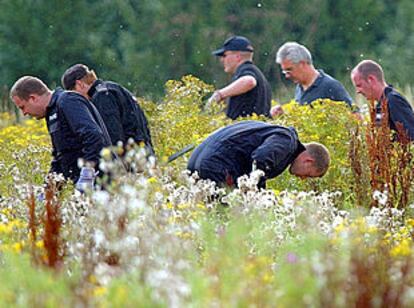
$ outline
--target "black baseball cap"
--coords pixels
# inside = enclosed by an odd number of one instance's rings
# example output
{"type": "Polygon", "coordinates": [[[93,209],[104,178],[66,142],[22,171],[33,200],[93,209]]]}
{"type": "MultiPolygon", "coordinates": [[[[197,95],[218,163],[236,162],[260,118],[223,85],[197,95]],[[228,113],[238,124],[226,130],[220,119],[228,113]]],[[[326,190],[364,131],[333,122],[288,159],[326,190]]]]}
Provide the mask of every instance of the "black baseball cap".
{"type": "Polygon", "coordinates": [[[62,77],[61,81],[62,85],[65,90],[73,90],[75,86],[76,82],[76,80],[79,80],[86,76],[89,71],[89,69],[86,65],[82,64],[75,64],[66,70],[62,77]]]}
{"type": "Polygon", "coordinates": [[[212,52],[213,55],[218,56],[223,56],[225,51],[243,51],[252,52],[254,51],[252,46],[250,42],[246,37],[240,36],[232,36],[225,41],[222,48],[219,49],[212,52]]]}

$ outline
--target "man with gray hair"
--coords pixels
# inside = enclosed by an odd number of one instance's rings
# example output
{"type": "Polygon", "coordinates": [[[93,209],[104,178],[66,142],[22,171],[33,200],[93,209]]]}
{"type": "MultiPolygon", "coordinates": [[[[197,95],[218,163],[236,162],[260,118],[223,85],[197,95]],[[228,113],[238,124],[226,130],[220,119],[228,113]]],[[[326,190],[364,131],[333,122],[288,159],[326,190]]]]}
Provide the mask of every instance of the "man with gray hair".
{"type": "MultiPolygon", "coordinates": [[[[295,100],[301,105],[307,105],[318,99],[330,99],[334,101],[342,101],[346,103],[350,106],[352,105],[352,99],[349,94],[341,83],[321,70],[318,70],[314,67],[311,54],[306,47],[295,42],[287,42],[280,47],[276,56],[276,63],[280,64],[282,71],[286,78],[297,84],[295,92],[295,100]]],[[[276,116],[282,114],[283,110],[281,106],[274,106],[271,111],[272,116],[276,116]]]]}

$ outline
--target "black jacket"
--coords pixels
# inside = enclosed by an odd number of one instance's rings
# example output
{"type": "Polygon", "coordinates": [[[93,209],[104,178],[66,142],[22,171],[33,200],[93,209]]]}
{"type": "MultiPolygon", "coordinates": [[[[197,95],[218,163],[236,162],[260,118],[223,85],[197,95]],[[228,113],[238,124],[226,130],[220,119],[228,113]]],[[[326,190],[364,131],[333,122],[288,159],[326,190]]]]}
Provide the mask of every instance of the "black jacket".
{"type": "Polygon", "coordinates": [[[388,105],[389,121],[389,126],[393,131],[397,132],[397,123],[401,123],[406,133],[408,138],[413,141],[414,139],[414,113],[412,108],[408,101],[389,84],[384,90],[384,92],[380,100],[376,106],[376,118],[377,124],[380,124],[382,118],[381,103],[384,99],[386,100],[388,105]]]}
{"type": "Polygon", "coordinates": [[[87,161],[94,162],[97,169],[102,148],[110,145],[109,139],[105,134],[106,129],[98,112],[92,104],[80,94],[70,91],[64,91],[58,87],[54,92],[47,108],[46,113],[46,121],[48,130],[51,137],[53,149],[52,156],[51,172],[62,173],[67,178],[71,178],[75,183],[79,177],[78,159],[81,158],[87,161]]]}
{"type": "Polygon", "coordinates": [[[138,104],[135,98],[128,90],[116,83],[109,81],[96,80],[91,87],[88,93],[92,102],[99,111],[102,117],[110,135],[112,144],[116,145],[118,141],[122,141],[124,146],[131,137],[136,143],[144,142],[147,147],[152,151],[152,143],[147,121],[144,113],[138,104]]]}
{"type": "Polygon", "coordinates": [[[197,170],[201,178],[207,178],[219,183],[236,184],[237,178],[243,175],[248,174],[252,171],[253,161],[255,161],[257,168],[263,170],[265,174],[264,180],[275,177],[282,173],[296,158],[305,148],[300,142],[294,128],[268,124],[263,122],[255,121],[243,121],[220,129],[211,134],[201,145],[196,148],[189,161],[188,165],[188,169],[193,172],[197,170]]]}

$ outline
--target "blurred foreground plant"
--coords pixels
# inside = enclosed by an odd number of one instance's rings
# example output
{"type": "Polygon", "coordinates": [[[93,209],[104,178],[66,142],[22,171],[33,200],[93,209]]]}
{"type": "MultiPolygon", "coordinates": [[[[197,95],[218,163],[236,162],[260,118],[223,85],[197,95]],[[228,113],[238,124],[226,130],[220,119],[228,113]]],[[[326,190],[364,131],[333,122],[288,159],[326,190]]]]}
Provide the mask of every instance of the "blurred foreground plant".
{"type": "Polygon", "coordinates": [[[355,193],[360,205],[370,203],[371,206],[375,206],[381,203],[391,207],[406,208],[413,199],[412,189],[411,188],[414,175],[414,165],[412,145],[401,123],[397,123],[397,133],[391,131],[389,124],[389,117],[387,101],[383,101],[381,105],[381,121],[378,125],[376,118],[375,102],[369,102],[370,112],[370,121],[365,130],[355,129],[352,138],[350,153],[350,161],[356,184],[355,189],[355,193]],[[385,197],[380,200],[375,197],[378,193],[382,193],[385,197]],[[369,177],[369,184],[367,180],[369,177]]]}

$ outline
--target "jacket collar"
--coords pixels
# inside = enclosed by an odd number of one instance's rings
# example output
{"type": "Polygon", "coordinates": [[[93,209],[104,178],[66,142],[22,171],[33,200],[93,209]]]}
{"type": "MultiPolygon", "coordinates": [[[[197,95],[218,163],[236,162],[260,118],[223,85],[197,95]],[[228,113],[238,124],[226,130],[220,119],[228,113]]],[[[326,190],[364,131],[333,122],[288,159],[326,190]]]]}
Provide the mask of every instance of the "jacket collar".
{"type": "Polygon", "coordinates": [[[47,110],[54,108],[57,103],[60,96],[64,91],[61,87],[57,87],[54,91],[47,107],[47,110]]]}
{"type": "Polygon", "coordinates": [[[96,79],[90,88],[87,94],[88,94],[88,95],[91,99],[95,94],[97,90],[97,86],[103,83],[103,81],[99,79],[97,79],[97,81],[96,79]]]}

